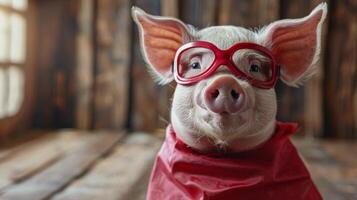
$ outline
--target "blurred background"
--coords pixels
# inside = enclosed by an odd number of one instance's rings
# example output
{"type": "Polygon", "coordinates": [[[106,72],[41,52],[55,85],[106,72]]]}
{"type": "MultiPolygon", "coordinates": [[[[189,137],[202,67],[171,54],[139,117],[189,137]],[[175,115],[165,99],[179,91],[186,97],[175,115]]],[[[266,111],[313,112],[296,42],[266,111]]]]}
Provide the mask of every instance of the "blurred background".
{"type": "MultiPolygon", "coordinates": [[[[313,8],[322,1],[315,0],[131,0],[0,0],[0,140],[8,142],[13,137],[24,136],[33,130],[54,130],[67,128],[91,131],[104,130],[138,132],[136,131],[155,132],[164,128],[169,122],[170,99],[176,85],[157,86],[147,72],[140,52],[137,29],[130,16],[130,7],[135,5],[154,15],[163,15],[176,17],[198,28],[216,25],[234,25],[246,27],[261,27],[281,18],[299,18],[308,15],[313,8]]],[[[327,0],[329,12],[324,24],[321,55],[318,74],[300,88],[290,88],[279,82],[276,88],[278,96],[278,119],[285,121],[297,121],[300,125],[299,135],[320,138],[331,138],[336,141],[354,141],[357,137],[357,0],[327,0]]]]}

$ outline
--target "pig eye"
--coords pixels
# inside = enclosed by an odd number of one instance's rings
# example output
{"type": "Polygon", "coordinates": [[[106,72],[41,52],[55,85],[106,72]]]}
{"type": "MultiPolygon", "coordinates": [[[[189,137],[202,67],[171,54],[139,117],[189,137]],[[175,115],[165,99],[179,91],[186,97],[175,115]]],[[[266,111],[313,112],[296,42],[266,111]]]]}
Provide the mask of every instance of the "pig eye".
{"type": "Polygon", "coordinates": [[[258,64],[254,64],[254,63],[250,65],[249,71],[255,73],[261,72],[260,71],[260,66],[258,64]]]}
{"type": "Polygon", "coordinates": [[[272,77],[272,72],[271,59],[260,52],[252,49],[238,49],[233,55],[232,59],[236,67],[242,72],[250,78],[259,81],[267,81],[271,79],[272,77]]]}
{"type": "Polygon", "coordinates": [[[177,71],[180,76],[184,78],[189,78],[197,76],[204,72],[205,70],[211,66],[215,59],[215,55],[213,51],[209,49],[200,47],[194,47],[183,51],[179,57],[179,59],[177,62],[178,66],[177,71]]]}
{"type": "Polygon", "coordinates": [[[201,66],[199,62],[194,62],[190,64],[190,67],[193,69],[201,69],[201,66]]]}

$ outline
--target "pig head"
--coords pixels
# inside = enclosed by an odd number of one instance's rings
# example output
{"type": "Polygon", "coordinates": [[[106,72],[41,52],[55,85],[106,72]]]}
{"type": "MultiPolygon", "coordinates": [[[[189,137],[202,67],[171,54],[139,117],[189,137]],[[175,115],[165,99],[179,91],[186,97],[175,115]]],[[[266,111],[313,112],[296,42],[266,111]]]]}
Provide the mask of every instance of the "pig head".
{"type": "MultiPolygon", "coordinates": [[[[321,40],[321,28],[327,12],[327,5],[323,3],[318,6],[306,17],[298,19],[287,19],[274,22],[256,31],[236,26],[215,26],[198,30],[174,18],[149,15],[135,6],[132,10],[133,17],[139,28],[142,52],[150,72],[158,83],[166,84],[174,80],[172,66],[177,50],[186,43],[194,41],[207,41],[222,49],[227,49],[238,42],[252,42],[265,47],[271,51],[280,67],[280,79],[289,86],[299,86],[316,71],[315,64],[319,57],[321,40]]],[[[277,104],[276,95],[274,88],[264,89],[252,86],[248,81],[234,75],[223,66],[215,74],[192,85],[177,85],[173,99],[171,113],[171,122],[178,138],[191,147],[200,151],[212,151],[223,149],[230,151],[241,151],[250,149],[268,140],[274,132],[276,122],[277,104]]],[[[247,63],[248,72],[259,75],[260,71],[248,67],[254,67],[251,63],[247,63]]],[[[204,62],[206,58],[198,62],[204,62]]]]}

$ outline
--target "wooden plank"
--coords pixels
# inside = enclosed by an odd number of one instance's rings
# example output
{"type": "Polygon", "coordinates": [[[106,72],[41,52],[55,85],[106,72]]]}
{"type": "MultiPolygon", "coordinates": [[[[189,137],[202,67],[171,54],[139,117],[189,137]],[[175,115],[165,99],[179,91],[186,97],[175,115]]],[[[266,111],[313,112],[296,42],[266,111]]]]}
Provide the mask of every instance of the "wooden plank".
{"type": "Polygon", "coordinates": [[[75,43],[76,29],[75,25],[77,21],[77,1],[71,1],[53,0],[49,1],[43,0],[38,0],[36,3],[38,12],[37,13],[37,44],[32,48],[37,49],[37,68],[36,73],[40,74],[35,81],[36,88],[41,88],[36,91],[36,103],[33,115],[34,126],[37,128],[54,128],[73,127],[74,121],[74,90],[73,88],[75,72],[74,74],[75,58],[75,43]]]}
{"type": "Polygon", "coordinates": [[[346,198],[344,199],[357,199],[357,161],[355,157],[357,150],[357,141],[339,141],[333,140],[335,141],[322,141],[321,145],[323,146],[324,150],[336,160],[342,166],[333,174],[337,174],[335,176],[331,176],[331,171],[326,171],[326,179],[337,188],[337,190],[342,192],[346,198]]]}
{"type": "Polygon", "coordinates": [[[122,144],[117,146],[112,154],[100,161],[92,168],[92,170],[80,179],[75,181],[62,192],[54,196],[51,200],[84,200],[107,199],[105,200],[136,199],[133,195],[145,196],[147,179],[154,159],[162,140],[148,134],[142,133],[133,133],[125,139],[122,144]],[[146,177],[145,181],[143,183],[143,177],[146,177]],[[140,187],[140,192],[136,189],[140,187]]]}
{"type": "Polygon", "coordinates": [[[168,16],[177,18],[178,16],[179,18],[179,10],[178,5],[179,7],[178,0],[164,0],[166,1],[161,1],[161,14],[164,16],[168,16]]]}
{"type": "Polygon", "coordinates": [[[339,172],[336,170],[340,167],[334,158],[325,151],[324,150],[318,141],[314,139],[310,136],[311,137],[300,138],[292,140],[299,151],[305,164],[309,170],[318,189],[324,198],[325,199],[332,199],[341,200],[341,195],[339,191],[335,188],[333,184],[330,183],[328,179],[325,178],[326,172],[330,172],[330,173],[335,175],[339,172]]]}
{"type": "Polygon", "coordinates": [[[114,24],[114,32],[115,32],[112,50],[113,66],[114,68],[113,73],[115,77],[112,84],[113,86],[114,99],[113,112],[112,119],[113,127],[117,129],[119,128],[121,129],[127,126],[128,117],[129,113],[128,106],[129,108],[129,80],[130,78],[129,71],[131,59],[131,48],[130,46],[132,38],[132,33],[131,26],[132,28],[131,9],[131,0],[114,0],[114,8],[113,12],[114,24]]]}
{"type": "Polygon", "coordinates": [[[0,140],[0,163],[10,157],[17,152],[26,146],[34,142],[37,142],[49,136],[49,134],[47,134],[43,131],[34,131],[30,132],[25,135],[21,135],[21,137],[16,137],[16,135],[12,135],[4,140],[0,140]]]}
{"type": "Polygon", "coordinates": [[[257,19],[258,26],[261,27],[266,25],[272,22],[277,20],[279,18],[280,4],[281,1],[275,0],[267,0],[265,1],[258,1],[258,10],[255,12],[258,12],[257,19]]]}
{"type": "Polygon", "coordinates": [[[302,156],[316,184],[324,199],[344,200],[345,199],[356,199],[357,195],[356,191],[357,185],[357,164],[351,160],[355,160],[354,155],[350,153],[351,151],[355,152],[356,148],[349,148],[349,153],[341,146],[332,142],[331,143],[321,143],[317,140],[315,140],[310,137],[306,137],[305,139],[295,139],[294,142],[302,156]],[[328,144],[330,149],[326,149],[326,144],[328,144]],[[343,155],[343,160],[339,157],[343,155]]]}
{"type": "Polygon", "coordinates": [[[325,117],[325,123],[324,132],[325,136],[335,136],[345,138],[357,138],[357,89],[356,85],[357,81],[357,9],[355,1],[331,1],[329,7],[329,17],[330,15],[329,32],[326,40],[330,42],[326,45],[325,70],[324,97],[325,103],[324,107],[325,117]]]}
{"type": "Polygon", "coordinates": [[[119,199],[122,200],[128,200],[126,199],[135,200],[142,200],[146,199],[146,197],[148,186],[150,179],[152,168],[152,166],[148,168],[143,172],[144,175],[134,184],[129,192],[121,198],[119,199]]]}
{"type": "Polygon", "coordinates": [[[69,131],[60,131],[55,134],[48,134],[40,138],[13,148],[14,149],[9,150],[7,157],[3,159],[0,163],[0,192],[5,190],[9,186],[25,179],[33,175],[39,171],[47,167],[59,159],[67,152],[71,151],[74,147],[79,145],[89,139],[90,135],[79,132],[69,131]]]}
{"type": "Polygon", "coordinates": [[[76,145],[75,149],[69,153],[65,157],[28,179],[7,189],[0,195],[0,199],[9,200],[18,200],[22,199],[33,200],[40,200],[49,198],[53,194],[62,189],[74,179],[82,174],[100,157],[110,150],[119,140],[124,135],[115,133],[110,134],[108,133],[95,133],[86,141],[78,146],[76,145]]]}
{"type": "Polygon", "coordinates": [[[242,26],[242,27],[249,28],[260,27],[275,20],[279,17],[279,0],[258,1],[260,0],[243,0],[239,1],[229,0],[222,0],[221,3],[220,9],[218,17],[219,21],[219,24],[242,26]]]}
{"type": "Polygon", "coordinates": [[[54,141],[54,137],[46,137],[40,140],[30,143],[18,148],[14,151],[10,151],[9,155],[1,162],[0,167],[0,191],[4,190],[7,187],[24,178],[29,176],[44,167],[53,162],[61,156],[61,153],[55,149],[50,141],[54,141]]]}
{"type": "Polygon", "coordinates": [[[328,141],[323,141],[321,142],[325,150],[337,160],[347,166],[354,167],[352,168],[357,168],[357,160],[355,157],[355,153],[357,153],[357,141],[353,140],[347,140],[349,141],[343,140],[326,140],[328,141]]]}
{"type": "Polygon", "coordinates": [[[216,15],[218,11],[217,9],[218,7],[218,3],[220,2],[213,0],[197,0],[195,1],[184,0],[180,1],[180,17],[184,22],[192,25],[195,27],[200,28],[204,28],[210,26],[216,25],[217,23],[216,15]]]}
{"type": "Polygon", "coordinates": [[[128,112],[129,78],[130,50],[131,32],[130,4],[130,0],[122,0],[118,1],[112,0],[103,0],[101,1],[97,1],[96,36],[96,52],[97,60],[95,74],[95,86],[94,109],[94,128],[121,129],[126,125],[128,112]]]}
{"type": "Polygon", "coordinates": [[[93,111],[92,106],[93,84],[94,62],[94,29],[93,25],[94,15],[94,1],[88,0],[80,0],[79,4],[79,11],[77,19],[78,23],[78,31],[76,34],[76,44],[77,48],[76,55],[77,63],[75,69],[75,76],[76,80],[75,91],[76,98],[75,115],[75,128],[86,129],[92,128],[91,127],[93,111]]]}

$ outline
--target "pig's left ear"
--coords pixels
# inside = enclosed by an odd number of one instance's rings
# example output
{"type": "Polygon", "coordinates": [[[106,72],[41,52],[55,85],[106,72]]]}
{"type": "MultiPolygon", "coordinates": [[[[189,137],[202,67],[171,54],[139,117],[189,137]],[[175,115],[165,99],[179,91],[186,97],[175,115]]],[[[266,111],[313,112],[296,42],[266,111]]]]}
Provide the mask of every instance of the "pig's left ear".
{"type": "Polygon", "coordinates": [[[149,66],[154,77],[160,84],[165,84],[173,80],[172,66],[176,52],[180,46],[193,37],[190,32],[191,32],[190,28],[180,21],[174,18],[157,16],[150,15],[146,13],[142,10],[136,7],[132,7],[132,15],[134,20],[138,26],[140,33],[141,48],[145,61],[149,66]]]}
{"type": "Polygon", "coordinates": [[[277,21],[270,24],[267,28],[263,30],[260,43],[270,48],[278,63],[281,67],[281,79],[287,84],[291,86],[297,86],[314,74],[316,67],[313,65],[318,61],[319,57],[321,42],[321,33],[322,25],[327,13],[327,3],[321,3],[306,17],[299,19],[289,19],[277,21]]]}

